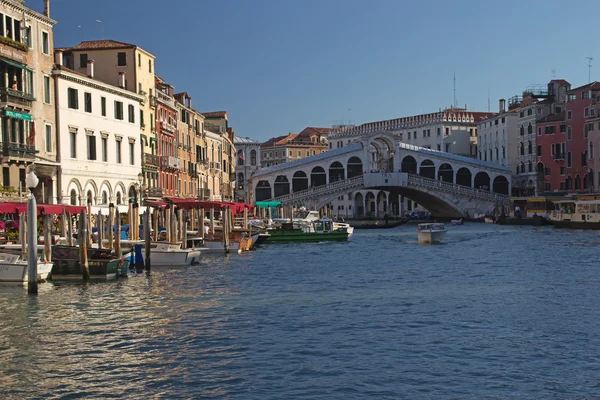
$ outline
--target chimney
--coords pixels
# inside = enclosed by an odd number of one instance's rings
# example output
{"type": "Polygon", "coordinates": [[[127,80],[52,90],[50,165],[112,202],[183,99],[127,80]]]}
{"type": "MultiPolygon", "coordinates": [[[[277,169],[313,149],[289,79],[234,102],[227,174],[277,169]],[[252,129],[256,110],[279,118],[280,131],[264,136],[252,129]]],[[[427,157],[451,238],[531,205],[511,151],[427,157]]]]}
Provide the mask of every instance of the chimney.
{"type": "Polygon", "coordinates": [[[44,15],[49,18],[50,16],[50,0],[44,0],[44,15]]]}
{"type": "Polygon", "coordinates": [[[90,78],[94,78],[94,60],[88,60],[87,63],[87,76],[90,78]]]}
{"type": "Polygon", "coordinates": [[[499,102],[499,113],[501,113],[501,114],[505,112],[505,99],[500,99],[499,102]]]}
{"type": "Polygon", "coordinates": [[[121,88],[125,88],[125,72],[121,71],[120,73],[119,71],[119,75],[118,86],[121,88]]]}
{"type": "Polygon", "coordinates": [[[188,106],[191,110],[192,108],[192,98],[190,97],[188,97],[188,106]]]}
{"type": "Polygon", "coordinates": [[[55,60],[55,64],[62,66],[63,64],[63,54],[62,50],[55,50],[54,55],[55,60]]]}

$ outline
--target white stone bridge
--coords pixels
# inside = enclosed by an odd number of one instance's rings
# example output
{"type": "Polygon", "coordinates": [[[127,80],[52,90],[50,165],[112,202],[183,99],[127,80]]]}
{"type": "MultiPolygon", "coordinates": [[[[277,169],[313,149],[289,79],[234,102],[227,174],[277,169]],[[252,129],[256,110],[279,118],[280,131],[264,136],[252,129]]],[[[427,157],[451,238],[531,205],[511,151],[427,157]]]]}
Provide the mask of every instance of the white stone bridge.
{"type": "Polygon", "coordinates": [[[252,187],[255,201],[276,200],[289,205],[308,204],[312,207],[321,208],[341,196],[358,190],[371,189],[388,191],[393,194],[400,194],[424,206],[435,216],[450,218],[471,217],[476,213],[484,213],[492,208],[507,203],[511,189],[511,171],[500,165],[457,155],[418,147],[402,143],[396,135],[385,132],[378,132],[349,145],[310,157],[257,170],[252,179],[252,187]]]}

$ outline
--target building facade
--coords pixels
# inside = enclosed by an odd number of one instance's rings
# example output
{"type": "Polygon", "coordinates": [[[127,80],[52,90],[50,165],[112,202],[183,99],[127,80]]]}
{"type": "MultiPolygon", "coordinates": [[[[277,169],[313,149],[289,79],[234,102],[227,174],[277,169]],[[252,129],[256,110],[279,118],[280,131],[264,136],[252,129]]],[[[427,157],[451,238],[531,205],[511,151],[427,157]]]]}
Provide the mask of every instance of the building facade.
{"type": "Polygon", "coordinates": [[[61,167],[58,183],[61,202],[65,204],[81,205],[90,204],[94,205],[123,204],[130,199],[138,201],[139,185],[138,176],[141,170],[141,154],[138,116],[143,97],[125,89],[123,79],[119,87],[110,85],[94,78],[94,61],[88,60],[88,74],[79,73],[57,64],[53,72],[56,90],[56,119],[58,123],[58,154],[61,167]]]}
{"type": "Polygon", "coordinates": [[[280,164],[294,160],[311,156],[316,155],[329,150],[327,135],[331,132],[330,128],[308,127],[298,134],[290,133],[287,135],[272,138],[265,142],[261,146],[261,166],[266,167],[280,164]]]}
{"type": "Polygon", "coordinates": [[[161,187],[159,186],[158,173],[159,162],[155,122],[156,101],[155,94],[155,56],[136,45],[112,40],[95,40],[91,41],[84,41],[73,47],[57,49],[63,53],[65,67],[86,74],[88,61],[93,59],[95,66],[95,78],[113,86],[118,86],[120,80],[124,80],[125,89],[143,96],[138,117],[141,140],[138,144],[143,154],[142,165],[143,185],[148,189],[147,193],[157,197],[161,197],[161,187]]]}
{"type": "Polygon", "coordinates": [[[3,33],[0,39],[0,101],[0,125],[2,145],[0,154],[2,167],[2,183],[4,191],[18,191],[25,188],[26,168],[35,161],[35,170],[41,182],[34,192],[37,200],[49,203],[56,202],[58,169],[56,139],[54,84],[52,79],[53,53],[53,27],[56,22],[49,17],[49,0],[44,0],[44,12],[40,13],[24,5],[24,0],[5,0],[0,2],[0,27],[3,33]]]}
{"type": "Polygon", "coordinates": [[[226,111],[218,111],[214,112],[201,112],[205,118],[204,127],[206,146],[207,162],[208,164],[205,170],[204,180],[201,187],[208,191],[211,200],[221,201],[224,200],[233,200],[234,196],[235,168],[235,157],[236,151],[234,143],[234,133],[232,129],[228,124],[228,117],[226,111]]]}
{"type": "Polygon", "coordinates": [[[250,203],[253,197],[251,181],[253,174],[261,167],[260,158],[260,143],[249,138],[234,136],[234,144],[237,151],[235,171],[236,171],[235,190],[235,197],[236,201],[250,203]]]}
{"type": "Polygon", "coordinates": [[[179,182],[180,194],[181,197],[196,198],[198,195],[199,184],[196,154],[196,145],[201,143],[202,135],[201,129],[203,117],[198,113],[192,109],[192,99],[186,91],[175,95],[178,118],[177,119],[177,141],[178,155],[180,162],[179,182]]]}
{"type": "Polygon", "coordinates": [[[544,193],[554,193],[566,191],[566,131],[565,112],[563,107],[558,113],[554,113],[547,116],[536,121],[537,139],[537,148],[536,171],[543,171],[544,183],[544,193]]]}
{"type": "Polygon", "coordinates": [[[161,195],[169,197],[178,197],[180,193],[179,189],[179,179],[180,161],[178,156],[177,116],[177,108],[173,93],[174,88],[157,76],[155,85],[156,89],[156,118],[155,125],[157,140],[157,155],[159,159],[158,178],[159,180],[158,184],[162,191],[161,195]]]}

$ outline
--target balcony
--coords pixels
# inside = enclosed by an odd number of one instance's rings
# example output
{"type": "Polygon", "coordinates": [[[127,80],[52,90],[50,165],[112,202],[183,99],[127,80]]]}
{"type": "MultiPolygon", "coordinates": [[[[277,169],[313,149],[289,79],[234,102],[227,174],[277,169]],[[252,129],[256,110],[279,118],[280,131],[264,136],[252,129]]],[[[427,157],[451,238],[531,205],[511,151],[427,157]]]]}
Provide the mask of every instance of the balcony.
{"type": "Polygon", "coordinates": [[[555,153],[553,156],[553,157],[555,161],[564,160],[565,158],[565,154],[563,153],[555,153]]]}
{"type": "Polygon", "coordinates": [[[167,133],[172,135],[175,133],[176,129],[176,127],[164,121],[160,121],[161,134],[162,133],[167,133]]]}
{"type": "Polygon", "coordinates": [[[199,193],[198,196],[199,200],[209,200],[211,196],[210,189],[203,188],[205,189],[199,189],[199,193]]]}
{"type": "Polygon", "coordinates": [[[155,188],[151,188],[147,189],[146,197],[158,198],[162,198],[163,197],[163,193],[162,188],[157,187],[155,188]]]}
{"type": "Polygon", "coordinates": [[[164,170],[179,170],[180,168],[180,161],[178,158],[171,156],[161,156],[161,168],[164,170]]]}
{"type": "Polygon", "coordinates": [[[19,41],[14,40],[9,37],[4,36],[0,36],[0,43],[10,46],[14,48],[23,52],[27,52],[29,50],[29,46],[26,44],[19,41]]]}
{"type": "Polygon", "coordinates": [[[160,164],[159,160],[159,156],[151,154],[143,154],[143,166],[145,167],[158,168],[160,164]]]}
{"type": "Polygon", "coordinates": [[[221,168],[219,167],[221,167],[219,162],[210,162],[210,169],[220,170],[221,168]]]}
{"type": "Polygon", "coordinates": [[[31,109],[32,103],[35,99],[33,95],[17,90],[9,88],[0,88],[0,103],[3,107],[7,105],[26,108],[31,109]]]}
{"type": "Polygon", "coordinates": [[[31,159],[35,158],[36,153],[35,146],[16,143],[0,143],[1,153],[3,157],[16,158],[16,157],[21,158],[31,159]]]}
{"type": "Polygon", "coordinates": [[[159,101],[174,109],[176,108],[174,98],[160,91],[156,91],[158,101],[159,101]]]}
{"type": "Polygon", "coordinates": [[[150,95],[149,98],[149,104],[151,108],[155,108],[156,106],[156,97],[152,95],[150,95]]]}

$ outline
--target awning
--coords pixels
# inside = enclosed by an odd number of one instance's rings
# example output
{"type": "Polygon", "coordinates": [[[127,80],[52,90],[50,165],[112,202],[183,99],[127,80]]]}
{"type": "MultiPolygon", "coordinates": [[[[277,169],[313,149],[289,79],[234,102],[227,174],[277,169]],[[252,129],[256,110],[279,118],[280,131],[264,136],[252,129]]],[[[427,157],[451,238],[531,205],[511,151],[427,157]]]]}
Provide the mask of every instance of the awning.
{"type": "Polygon", "coordinates": [[[20,112],[11,110],[4,109],[3,112],[4,115],[10,118],[20,119],[30,121],[32,119],[30,114],[20,112]]]}
{"type": "MultiPolygon", "coordinates": [[[[47,215],[57,215],[62,214],[63,210],[71,214],[76,214],[83,210],[84,212],[87,208],[83,206],[78,206],[55,204],[37,204],[37,216],[43,213],[47,215]]],[[[14,202],[4,202],[0,204],[0,214],[14,214],[27,213],[27,202],[20,203],[14,202]]]]}
{"type": "Polygon", "coordinates": [[[165,209],[167,205],[167,203],[158,201],[145,201],[145,205],[146,204],[150,207],[158,208],[161,209],[165,209]]]}
{"type": "Polygon", "coordinates": [[[0,61],[2,61],[6,63],[15,67],[33,72],[33,70],[24,64],[2,57],[0,57],[0,61]]]}
{"type": "Polygon", "coordinates": [[[275,201],[270,201],[272,202],[266,201],[258,201],[255,203],[257,207],[262,208],[273,208],[281,206],[281,202],[275,201]]]}

